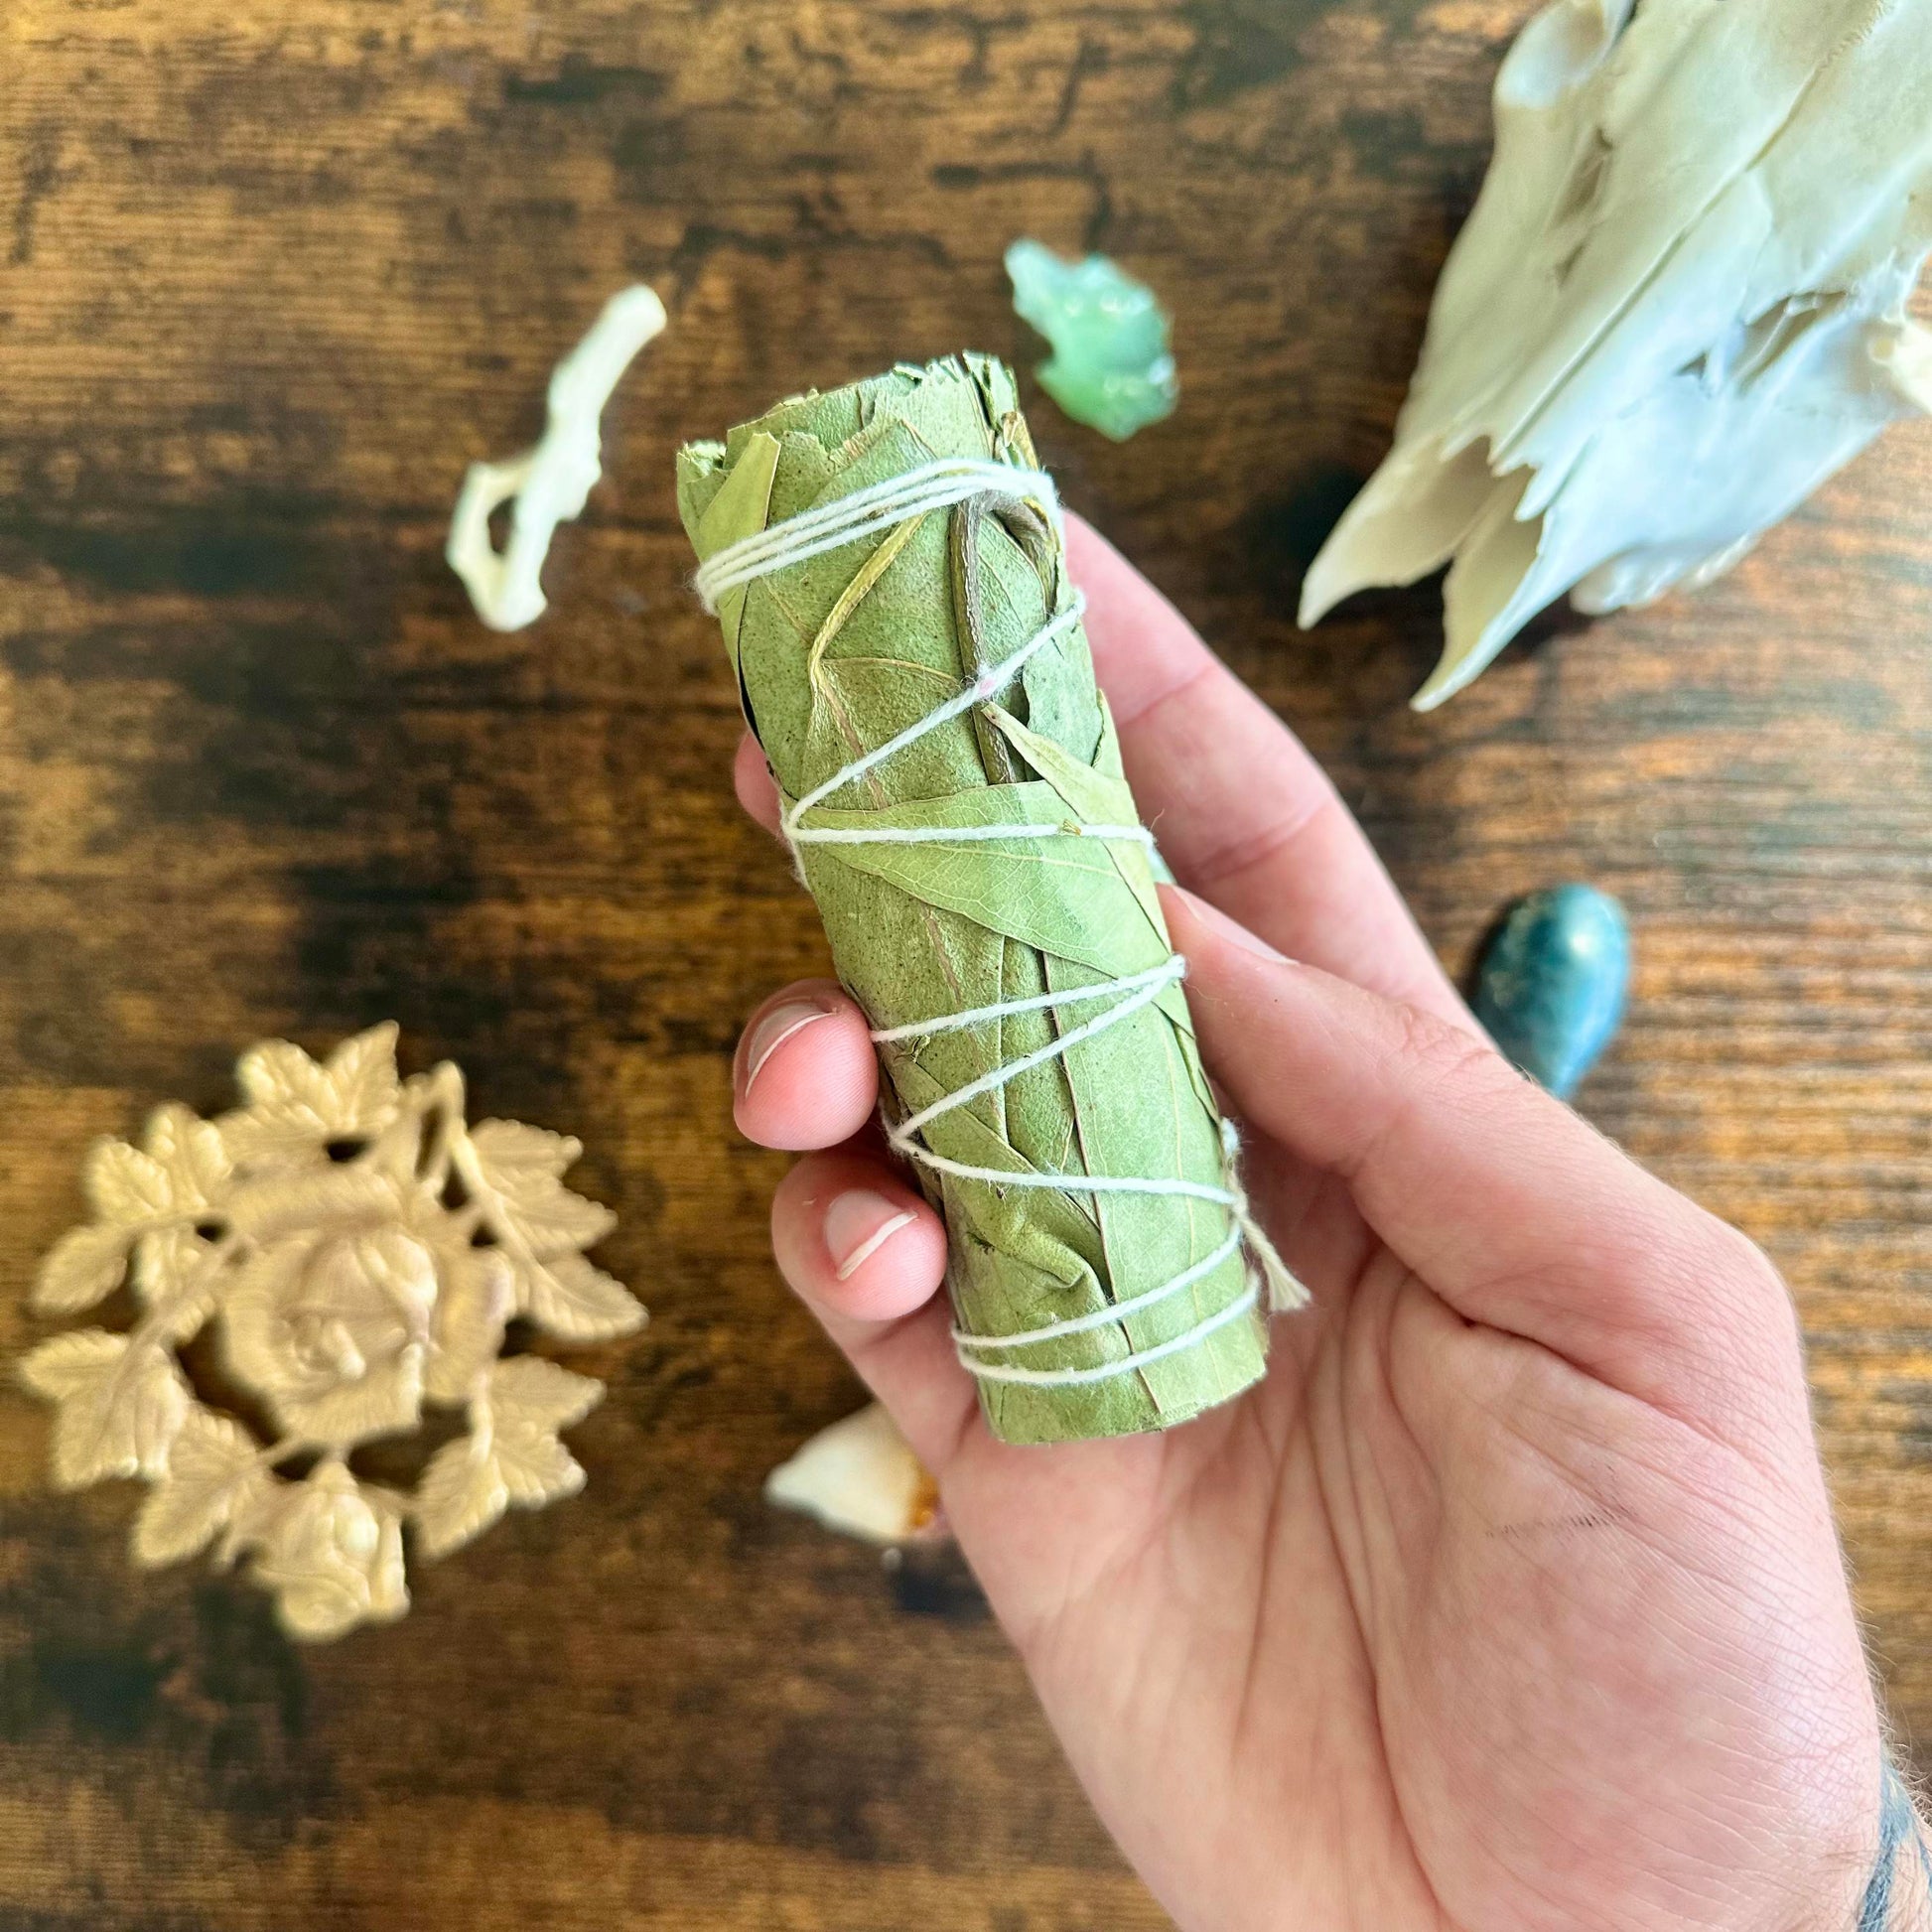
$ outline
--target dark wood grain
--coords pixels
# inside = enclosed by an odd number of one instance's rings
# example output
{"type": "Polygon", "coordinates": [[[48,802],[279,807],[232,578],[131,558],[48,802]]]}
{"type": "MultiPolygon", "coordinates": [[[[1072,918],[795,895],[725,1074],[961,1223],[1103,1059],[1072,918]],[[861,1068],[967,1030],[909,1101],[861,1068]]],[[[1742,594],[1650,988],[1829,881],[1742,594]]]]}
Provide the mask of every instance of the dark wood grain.
{"type": "Polygon", "coordinates": [[[1013,234],[1107,248],[1173,304],[1186,398],[1177,418],[1117,451],[1037,405],[1034,427],[1073,500],[1109,528],[1328,761],[1457,970],[1507,897],[1573,875],[1619,892],[1635,917],[1640,973],[1630,1029],[1584,1102],[1611,1134],[1772,1248],[1801,1298],[1825,1444],[1872,1636],[1905,1731],[1932,1741],[1932,435],[1896,434],[1712,593],[1594,626],[1553,621],[1445,713],[1404,711],[1437,646],[1435,592],[1362,599],[1310,637],[1290,621],[1302,567],[1387,440],[1438,267],[1486,160],[1488,80],[1523,0],[658,0],[406,6],[375,0],[15,0],[0,35],[0,1357],[43,1333],[20,1297],[38,1253],[76,1216],[80,1151],[170,1095],[218,1108],[236,1050],[271,1033],[319,1046],[382,1017],[402,1022],[408,1063],[460,1059],[480,1106],[581,1134],[585,1182],[623,1216],[603,1255],[654,1308],[648,1334],[581,1357],[613,1393],[576,1436],[590,1490],[418,1574],[410,1618],[328,1649],[292,1650],[251,1587],[198,1569],[136,1576],[122,1559],[133,1491],[49,1496],[40,1409],[0,1392],[0,1926],[35,1932],[387,1932],[396,1927],[1125,1932],[1162,1923],[1087,1813],[971,1585],[942,1557],[900,1571],[762,1508],[763,1472],[857,1393],[767,1263],[762,1206],[780,1166],[731,1134],[727,1063],[738,1021],[772,982],[823,963],[812,909],[729,799],[736,713],[670,501],[671,452],[801,387],[970,344],[1027,358],[998,260],[1013,234]],[[606,484],[550,563],[551,616],[507,639],[476,623],[439,551],[463,466],[531,438],[548,369],[613,288],[639,276],[667,295],[673,319],[611,414],[606,484]]]}

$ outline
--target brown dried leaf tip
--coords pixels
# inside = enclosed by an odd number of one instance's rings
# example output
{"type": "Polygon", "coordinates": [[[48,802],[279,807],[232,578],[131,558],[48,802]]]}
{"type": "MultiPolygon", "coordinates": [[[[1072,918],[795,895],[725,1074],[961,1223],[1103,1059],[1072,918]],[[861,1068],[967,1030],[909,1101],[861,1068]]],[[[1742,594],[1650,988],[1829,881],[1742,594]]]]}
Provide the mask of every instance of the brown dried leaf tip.
{"type": "Polygon", "coordinates": [[[33,1301],[49,1314],[92,1308],[129,1278],[142,1311],[130,1333],[77,1329],[47,1340],[20,1364],[26,1386],[56,1404],[52,1473],[61,1488],[137,1475],[152,1483],[133,1530],[132,1557],[146,1567],[181,1561],[211,1545],[220,1565],[246,1555],[294,1636],[324,1639],[406,1610],[402,1528],[425,1558],[448,1554],[489,1526],[510,1503],[533,1506],[581,1489],[585,1474],[559,1438],[601,1399],[602,1384],[533,1355],[498,1360],[507,1320],[521,1315],[560,1340],[590,1342],[634,1332],[645,1310],[582,1254],[613,1226],[612,1213],[561,1184],[580,1143],[510,1121],[466,1125],[464,1077],[452,1063],[404,1080],[397,1072],[393,1024],[346,1040],[324,1064],[284,1040],[252,1047],[236,1069],[246,1106],[210,1122],[172,1104],[152,1116],[141,1148],[105,1139],[88,1153],[83,1184],[97,1218],[61,1239],[42,1265],[33,1301]],[[437,1451],[409,1495],[356,1477],[346,1459],[357,1445],[418,1429],[426,1404],[462,1408],[467,1430],[437,1451]],[[174,1351],[214,1322],[227,1370],[274,1423],[272,1442],[198,1397],[174,1351]],[[315,1458],[299,1478],[276,1473],[295,1457],[315,1458]]]}

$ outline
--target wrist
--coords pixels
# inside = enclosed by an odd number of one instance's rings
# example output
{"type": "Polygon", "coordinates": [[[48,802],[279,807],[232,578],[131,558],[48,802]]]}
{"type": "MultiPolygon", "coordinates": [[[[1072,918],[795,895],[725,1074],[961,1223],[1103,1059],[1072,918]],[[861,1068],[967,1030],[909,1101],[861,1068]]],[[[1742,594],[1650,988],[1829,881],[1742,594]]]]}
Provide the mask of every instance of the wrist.
{"type": "Polygon", "coordinates": [[[1882,1769],[1878,1849],[1856,1922],[1856,1932],[1932,1932],[1932,1851],[1907,1787],[1887,1757],[1882,1769]]]}

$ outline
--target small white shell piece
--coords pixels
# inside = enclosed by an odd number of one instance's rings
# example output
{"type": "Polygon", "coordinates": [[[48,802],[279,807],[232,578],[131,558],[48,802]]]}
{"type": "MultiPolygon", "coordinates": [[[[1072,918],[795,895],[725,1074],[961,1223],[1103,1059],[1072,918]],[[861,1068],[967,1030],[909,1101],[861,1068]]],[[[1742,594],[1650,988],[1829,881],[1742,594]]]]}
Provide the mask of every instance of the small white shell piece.
{"type": "Polygon", "coordinates": [[[933,1533],[938,1499],[933,1481],[882,1405],[875,1403],[820,1432],[767,1477],[764,1494],[769,1503],[806,1514],[836,1532],[881,1545],[896,1545],[933,1533]]]}
{"type": "Polygon", "coordinates": [[[1603,613],[1715,580],[1894,420],[1932,409],[1932,336],[1907,318],[1907,302],[1932,242],[1932,0],[1557,0],[1531,21],[1504,62],[1495,89],[1496,149],[1481,196],[1445,268],[1393,450],[1322,548],[1303,587],[1305,625],[1362,587],[1413,583],[1448,562],[1445,655],[1414,703],[1429,710],[1473,680],[1531,616],[1568,591],[1581,611],[1603,613]]]}
{"type": "Polygon", "coordinates": [[[578,517],[601,475],[600,417],[629,361],[665,328],[667,314],[651,288],[636,284],[610,298],[588,335],[555,369],[548,388],[546,430],[536,447],[503,463],[472,465],[454,512],[445,558],[467,587],[480,618],[493,629],[513,630],[529,623],[547,609],[539,578],[557,523],[578,517]],[[500,554],[490,544],[489,517],[496,508],[514,497],[508,541],[500,554]]]}

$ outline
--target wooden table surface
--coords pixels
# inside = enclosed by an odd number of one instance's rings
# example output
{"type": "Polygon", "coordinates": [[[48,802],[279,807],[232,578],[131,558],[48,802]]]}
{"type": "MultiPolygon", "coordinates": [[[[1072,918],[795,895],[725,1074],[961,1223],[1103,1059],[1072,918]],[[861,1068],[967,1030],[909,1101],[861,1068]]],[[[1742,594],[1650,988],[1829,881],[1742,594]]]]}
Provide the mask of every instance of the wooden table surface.
{"type": "Polygon", "coordinates": [[[391,1928],[1126,1932],[1163,1923],[1089,1816],[964,1570],[940,1556],[898,1570],[761,1505],[761,1476],[811,1431],[856,1405],[856,1385],[773,1277],[762,1214],[781,1164],[732,1134],[727,1069],[738,1023],[768,987],[825,959],[810,905],[732,803],[725,768],[739,727],[715,632],[687,596],[671,455],[794,389],[972,345],[1028,359],[999,261],[1015,234],[1109,250],[1173,306],[1185,400],[1176,418],[1118,450],[1035,401],[1034,429],[1064,483],[1327,760],[1456,971],[1506,897],[1568,876],[1613,889],[1633,913],[1640,966],[1630,1026],[1583,1103],[1609,1132],[1774,1252],[1803,1305],[1821,1427],[1863,1606],[1902,1726],[1932,1741],[1932,433],[1897,432],[1713,592],[1591,626],[1557,619],[1442,714],[1405,711],[1439,637],[1435,589],[1361,599],[1311,636],[1291,621],[1303,566],[1389,437],[1436,271],[1485,166],[1488,82],[1524,0],[13,0],[0,46],[0,1359],[48,1332],[22,1299],[37,1256],[77,1215],[80,1153],[169,1096],[219,1109],[235,1052],[269,1034],[321,1046],[381,1018],[401,1021],[407,1066],[459,1059],[479,1108],[581,1134],[584,1183],[622,1214],[601,1257],[653,1307],[647,1334],[574,1354],[612,1393],[574,1437],[590,1489],[416,1573],[409,1618],[328,1648],[292,1648],[258,1590],[200,1565],[137,1575],[123,1559],[134,1489],[48,1492],[46,1413],[7,1383],[0,1397],[0,1927],[30,1932],[391,1932],[391,1928]],[[617,286],[654,282],[673,317],[608,417],[607,480],[549,564],[550,616],[516,636],[484,630],[440,556],[465,464],[529,442],[549,368],[617,286]]]}

